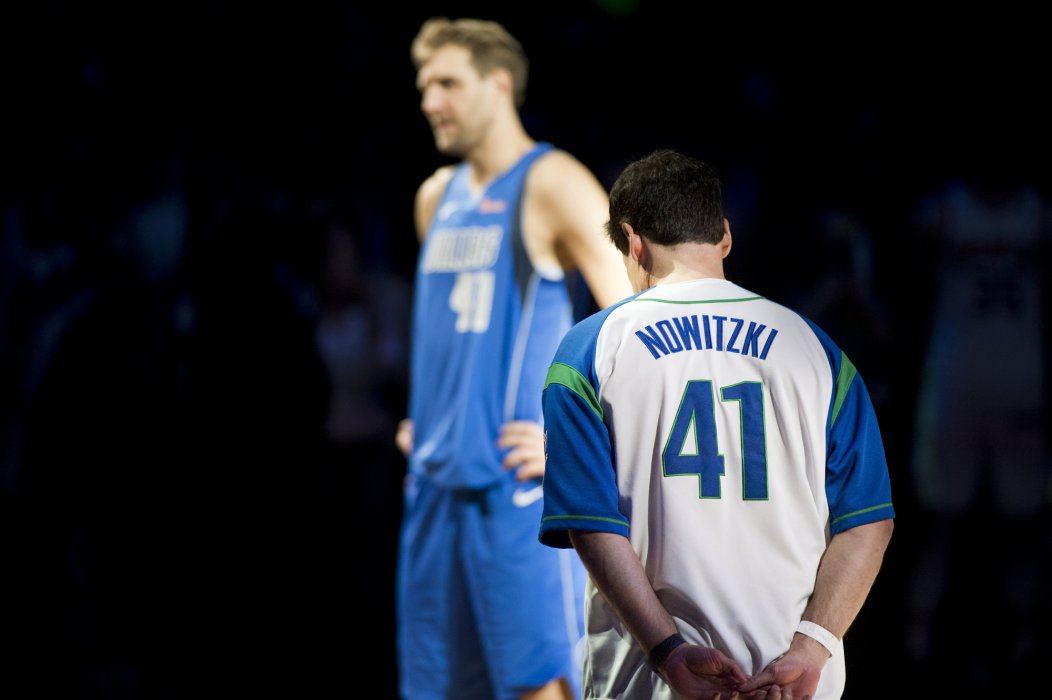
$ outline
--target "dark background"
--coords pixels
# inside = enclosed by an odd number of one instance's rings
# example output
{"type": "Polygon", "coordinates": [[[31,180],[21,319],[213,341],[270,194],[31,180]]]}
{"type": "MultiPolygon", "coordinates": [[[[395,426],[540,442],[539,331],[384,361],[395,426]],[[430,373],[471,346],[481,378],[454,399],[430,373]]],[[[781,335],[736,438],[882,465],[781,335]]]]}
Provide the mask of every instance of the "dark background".
{"type": "MultiPolygon", "coordinates": [[[[323,2],[286,5],[155,3],[140,7],[40,2],[5,10],[0,275],[0,415],[3,419],[0,510],[4,590],[0,632],[14,651],[1,681],[49,698],[181,697],[289,686],[315,697],[351,697],[374,678],[382,698],[394,693],[391,585],[402,461],[383,434],[347,453],[357,477],[317,482],[331,453],[322,428],[330,386],[315,344],[324,228],[335,220],[354,231],[367,271],[410,286],[417,247],[410,210],[416,186],[446,159],[437,154],[419,107],[408,47],[422,20],[434,14],[496,18],[521,40],[532,62],[524,117],[529,132],[577,155],[608,188],[626,161],[662,146],[707,159],[721,173],[736,247],[727,264],[730,279],[804,311],[827,268],[830,217],[850,221],[868,237],[873,315],[831,329],[873,390],[886,443],[899,519],[883,573],[849,636],[849,699],[903,687],[905,606],[915,540],[926,526],[909,482],[912,422],[938,251],[915,234],[917,203],[956,176],[1028,184],[1049,197],[1047,55],[1036,17],[1008,13],[915,15],[886,7],[856,13],[746,10],[649,0],[542,1],[497,10],[490,2],[399,5],[323,2]]],[[[998,646],[988,565],[973,559],[987,537],[978,508],[945,628],[966,630],[977,644],[998,646]]],[[[921,668],[941,686],[966,691],[990,687],[949,663],[921,668]]],[[[374,387],[376,405],[398,417],[404,409],[406,382],[396,377],[374,387]]]]}

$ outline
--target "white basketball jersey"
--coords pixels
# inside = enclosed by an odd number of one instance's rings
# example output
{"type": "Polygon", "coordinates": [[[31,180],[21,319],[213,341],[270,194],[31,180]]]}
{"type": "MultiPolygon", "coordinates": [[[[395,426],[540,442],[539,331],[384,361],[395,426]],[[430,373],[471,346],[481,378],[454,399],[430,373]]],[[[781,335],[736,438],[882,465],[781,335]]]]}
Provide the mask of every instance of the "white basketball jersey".
{"type": "MultiPolygon", "coordinates": [[[[847,358],[821,330],[793,311],[724,280],[706,279],[659,285],[585,320],[565,336],[548,375],[544,396],[547,460],[541,542],[569,548],[568,530],[610,531],[629,537],[659,597],[688,641],[720,648],[754,674],[787,649],[812,590],[818,565],[831,535],[855,526],[894,516],[887,466],[876,419],[865,385],[847,358]]],[[[585,616],[592,663],[585,668],[585,697],[669,698],[669,689],[646,663],[642,651],[590,582],[585,616]]],[[[845,680],[843,644],[824,669],[816,700],[841,697],[845,680]]]]}

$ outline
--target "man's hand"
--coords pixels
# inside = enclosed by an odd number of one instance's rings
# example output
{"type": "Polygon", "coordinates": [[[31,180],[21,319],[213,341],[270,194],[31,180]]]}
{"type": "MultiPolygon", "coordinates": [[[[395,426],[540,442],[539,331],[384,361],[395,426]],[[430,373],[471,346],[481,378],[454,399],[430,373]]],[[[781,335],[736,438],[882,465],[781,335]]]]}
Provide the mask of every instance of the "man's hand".
{"type": "Polygon", "coordinates": [[[673,650],[660,668],[660,674],[677,693],[685,697],[703,700],[726,700],[739,697],[738,688],[748,679],[739,664],[725,654],[718,650],[693,644],[683,644],[673,650]]]}
{"type": "Polygon", "coordinates": [[[503,459],[503,466],[507,469],[517,469],[516,480],[521,482],[543,477],[545,469],[544,432],[537,422],[521,420],[508,422],[502,425],[497,445],[501,448],[509,450],[503,459]]]}
{"type": "Polygon", "coordinates": [[[742,692],[774,685],[782,689],[783,697],[810,698],[816,692],[822,669],[829,657],[829,652],[818,643],[798,633],[794,636],[794,640],[787,652],[770,663],[758,674],[742,686],[742,692]],[[793,695],[785,696],[786,690],[793,695]]]}
{"type": "Polygon", "coordinates": [[[409,457],[413,448],[413,424],[410,418],[405,418],[398,422],[395,439],[395,444],[405,457],[409,457]]]}
{"type": "Polygon", "coordinates": [[[674,649],[660,669],[660,673],[669,685],[681,696],[703,700],[791,700],[795,697],[801,700],[811,700],[811,694],[793,694],[796,685],[787,681],[782,685],[775,681],[776,674],[765,676],[770,667],[754,679],[749,679],[739,664],[719,650],[691,644],[684,644],[674,649]]]}

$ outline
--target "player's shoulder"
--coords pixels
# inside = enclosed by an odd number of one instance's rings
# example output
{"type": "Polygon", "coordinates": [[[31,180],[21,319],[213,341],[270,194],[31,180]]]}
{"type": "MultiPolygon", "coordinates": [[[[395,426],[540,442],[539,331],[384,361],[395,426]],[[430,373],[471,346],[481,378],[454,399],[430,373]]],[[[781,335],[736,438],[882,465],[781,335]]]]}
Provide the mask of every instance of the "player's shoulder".
{"type": "Polygon", "coordinates": [[[557,350],[554,361],[574,368],[584,376],[591,376],[595,367],[595,359],[599,353],[617,353],[617,349],[622,341],[618,327],[624,322],[621,317],[625,312],[628,302],[635,298],[638,294],[633,295],[604,309],[595,312],[573,325],[564,335],[557,350]],[[603,331],[612,324],[615,328],[611,334],[603,331]]]}
{"type": "Polygon", "coordinates": [[[605,215],[605,193],[599,181],[588,167],[575,156],[566,151],[557,148],[553,148],[536,158],[528,175],[526,186],[528,197],[535,205],[564,213],[569,209],[589,211],[594,208],[602,208],[605,215]]]}
{"type": "Polygon", "coordinates": [[[420,184],[417,190],[416,199],[418,204],[433,203],[437,202],[448,185],[454,174],[457,166],[450,164],[439,167],[420,184]]]}
{"type": "Polygon", "coordinates": [[[635,293],[603,309],[596,311],[577,322],[564,334],[564,338],[571,338],[570,342],[593,342],[605,328],[613,324],[621,324],[632,317],[627,304],[640,295],[635,293]]]}
{"type": "Polygon", "coordinates": [[[414,202],[414,219],[418,237],[422,241],[433,217],[434,213],[443,194],[454,174],[456,169],[456,165],[446,165],[438,168],[422,182],[417,191],[414,202]]]}
{"type": "Polygon", "coordinates": [[[560,148],[552,147],[537,158],[531,169],[530,178],[540,184],[549,184],[553,187],[566,178],[579,177],[593,177],[588,169],[576,156],[560,148]]]}

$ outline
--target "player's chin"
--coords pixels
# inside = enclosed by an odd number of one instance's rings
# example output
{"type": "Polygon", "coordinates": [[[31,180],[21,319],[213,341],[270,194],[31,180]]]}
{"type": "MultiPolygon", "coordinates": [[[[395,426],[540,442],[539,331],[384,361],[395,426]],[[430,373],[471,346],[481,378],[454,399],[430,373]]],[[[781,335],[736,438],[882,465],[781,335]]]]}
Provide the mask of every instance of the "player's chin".
{"type": "Polygon", "coordinates": [[[454,147],[450,144],[437,138],[435,144],[436,146],[436,150],[443,155],[451,157],[459,158],[461,154],[460,150],[454,147]]]}
{"type": "Polygon", "coordinates": [[[460,157],[463,150],[459,146],[455,139],[446,130],[436,129],[434,132],[434,137],[436,149],[444,155],[455,157],[460,157]]]}

